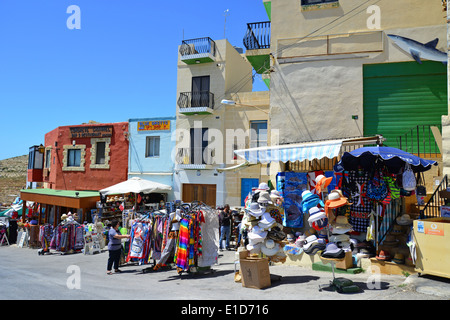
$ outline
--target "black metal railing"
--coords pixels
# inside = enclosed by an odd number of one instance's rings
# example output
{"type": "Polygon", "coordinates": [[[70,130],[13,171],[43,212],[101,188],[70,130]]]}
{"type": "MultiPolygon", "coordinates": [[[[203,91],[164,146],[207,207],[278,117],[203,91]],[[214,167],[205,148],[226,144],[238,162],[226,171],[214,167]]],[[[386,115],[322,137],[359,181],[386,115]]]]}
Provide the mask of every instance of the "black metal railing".
{"type": "Polygon", "coordinates": [[[188,108],[203,107],[207,107],[213,109],[214,107],[214,94],[208,91],[200,91],[198,92],[181,92],[177,103],[180,108],[188,108]]]}
{"type": "Polygon", "coordinates": [[[216,53],[216,45],[214,41],[210,38],[208,37],[203,37],[205,38],[200,38],[185,40],[183,40],[179,50],[181,56],[192,55],[192,54],[211,53],[214,57],[216,53]]]}
{"type": "Polygon", "coordinates": [[[205,164],[210,165],[208,164],[213,164],[214,150],[210,148],[198,147],[194,147],[190,148],[178,148],[176,156],[176,164],[205,164]]]}
{"type": "Polygon", "coordinates": [[[264,21],[266,22],[247,23],[247,30],[245,35],[243,39],[243,43],[247,50],[251,50],[260,49],[270,48],[271,23],[270,21],[264,21]]]}
{"type": "Polygon", "coordinates": [[[410,153],[416,154],[423,157],[425,156],[434,157],[440,155],[440,151],[438,146],[435,140],[431,127],[437,127],[441,133],[442,131],[442,127],[440,123],[435,125],[418,125],[412,128],[407,132],[401,136],[397,138],[398,148],[410,153]]]}
{"type": "Polygon", "coordinates": [[[423,208],[419,210],[420,214],[420,219],[434,218],[439,217],[441,216],[440,211],[440,206],[445,205],[445,201],[444,198],[441,198],[439,193],[442,191],[447,190],[448,184],[448,179],[446,174],[441,181],[438,187],[436,188],[428,202],[427,202],[423,208]]]}

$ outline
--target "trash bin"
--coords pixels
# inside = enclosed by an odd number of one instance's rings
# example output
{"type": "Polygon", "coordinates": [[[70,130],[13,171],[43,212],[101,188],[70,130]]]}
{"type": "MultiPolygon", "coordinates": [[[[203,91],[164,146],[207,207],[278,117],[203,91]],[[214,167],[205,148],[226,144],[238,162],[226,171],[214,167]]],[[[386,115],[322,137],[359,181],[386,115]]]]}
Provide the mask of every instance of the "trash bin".
{"type": "Polygon", "coordinates": [[[441,217],[421,220],[414,220],[414,236],[416,251],[416,259],[415,268],[417,272],[438,276],[450,278],[450,218],[441,217]]]}

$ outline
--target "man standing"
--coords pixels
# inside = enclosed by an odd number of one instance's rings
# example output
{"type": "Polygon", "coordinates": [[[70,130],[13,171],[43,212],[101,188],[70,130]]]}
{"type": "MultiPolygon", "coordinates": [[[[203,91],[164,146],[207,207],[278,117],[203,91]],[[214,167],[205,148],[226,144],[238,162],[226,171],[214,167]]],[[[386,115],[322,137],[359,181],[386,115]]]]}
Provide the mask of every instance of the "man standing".
{"type": "Polygon", "coordinates": [[[226,240],[226,249],[230,251],[230,241],[231,227],[232,217],[230,208],[228,204],[226,204],[224,208],[219,215],[220,233],[220,239],[219,248],[222,252],[223,248],[223,240],[226,240]]]}

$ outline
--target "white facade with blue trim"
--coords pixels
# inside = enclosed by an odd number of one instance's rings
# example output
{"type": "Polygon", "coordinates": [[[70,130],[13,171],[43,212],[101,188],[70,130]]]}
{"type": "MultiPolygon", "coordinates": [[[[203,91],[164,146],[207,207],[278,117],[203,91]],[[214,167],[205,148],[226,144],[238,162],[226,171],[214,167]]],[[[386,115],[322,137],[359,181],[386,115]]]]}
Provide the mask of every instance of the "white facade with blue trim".
{"type": "Polygon", "coordinates": [[[176,117],[155,117],[153,118],[141,118],[129,119],[129,151],[128,178],[138,177],[142,179],[153,181],[171,186],[172,190],[168,193],[166,201],[172,201],[177,199],[177,187],[174,183],[174,161],[175,143],[176,117]]]}

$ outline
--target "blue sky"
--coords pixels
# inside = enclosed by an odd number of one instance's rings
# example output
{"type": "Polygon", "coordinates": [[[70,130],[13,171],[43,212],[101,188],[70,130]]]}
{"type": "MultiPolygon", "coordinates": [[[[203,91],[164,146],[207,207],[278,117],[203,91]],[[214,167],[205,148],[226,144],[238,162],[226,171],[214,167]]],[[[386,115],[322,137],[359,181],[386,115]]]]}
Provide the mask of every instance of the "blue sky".
{"type": "MultiPolygon", "coordinates": [[[[130,118],[168,116],[175,116],[176,100],[177,49],[183,38],[188,39],[208,36],[215,40],[224,38],[224,11],[229,9],[226,26],[226,37],[232,45],[243,47],[242,40],[246,30],[246,23],[268,20],[262,0],[171,0],[165,1],[139,0],[0,0],[0,83],[1,137],[0,160],[26,154],[30,146],[44,142],[44,134],[59,126],[80,124],[92,120],[104,123],[126,121],[130,118]],[[70,5],[77,5],[81,11],[81,30],[68,30],[66,23],[71,14],[65,12],[70,5]]],[[[256,77],[253,90],[267,90],[261,79],[256,77]]]]}

